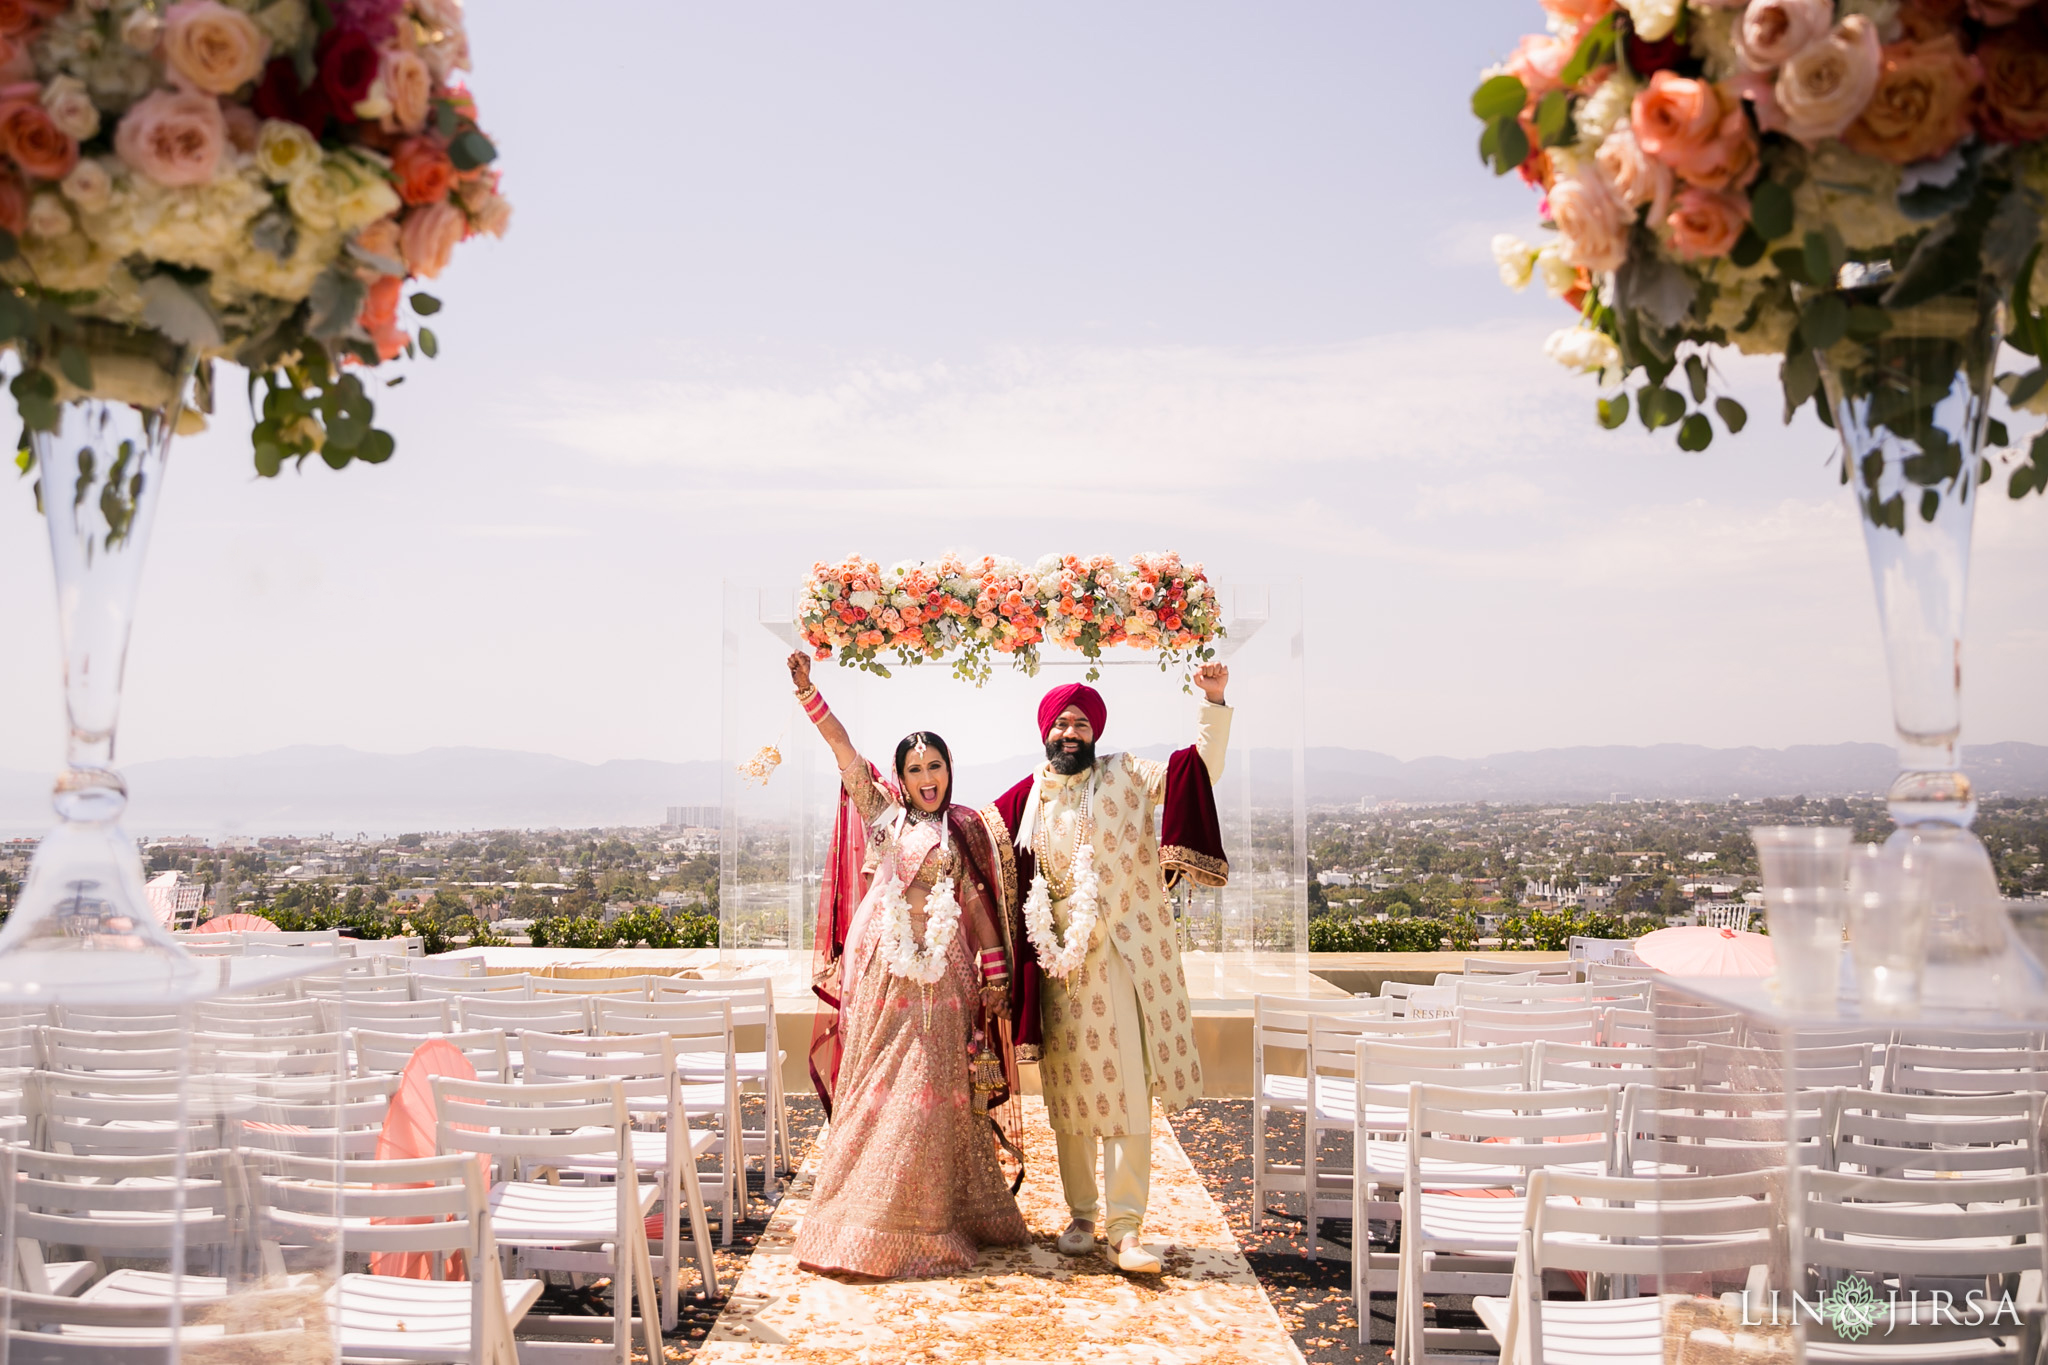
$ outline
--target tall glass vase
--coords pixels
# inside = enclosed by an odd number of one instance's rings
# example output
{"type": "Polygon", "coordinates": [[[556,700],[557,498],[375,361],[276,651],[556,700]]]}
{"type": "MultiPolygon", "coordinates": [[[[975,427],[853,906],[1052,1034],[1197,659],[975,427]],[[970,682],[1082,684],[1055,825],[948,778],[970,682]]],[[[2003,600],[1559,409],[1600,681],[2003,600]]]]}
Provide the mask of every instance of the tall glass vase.
{"type": "MultiPolygon", "coordinates": [[[[1927,1006],[1968,1010],[2015,1006],[2041,989],[2038,967],[2019,948],[2011,932],[1988,853],[1969,829],[1978,805],[1960,755],[1963,634],[1972,533],[2000,332],[1998,298],[1989,292],[1971,296],[1948,296],[1882,314],[1886,328],[1875,338],[1846,338],[1818,356],[1826,392],[1843,447],[1844,475],[1858,505],[1872,575],[1893,705],[1900,769],[1886,796],[1896,828],[1887,843],[1907,849],[1928,868],[1934,891],[1922,999],[1927,1006]]],[[[1853,306],[1878,308],[1884,280],[1844,293],[1853,306]]]]}
{"type": "MultiPolygon", "coordinates": [[[[52,801],[60,822],[40,843],[18,902],[0,933],[0,1002],[27,1003],[40,996],[70,999],[171,993],[203,985],[201,964],[184,952],[148,905],[138,849],[120,827],[128,790],[113,762],[132,616],[191,361],[180,358],[139,404],[83,394],[60,403],[57,427],[31,434],[38,492],[51,544],[63,662],[68,738],[65,770],[57,777],[52,801]]],[[[109,374],[136,368],[115,356],[103,368],[109,374]]]]}

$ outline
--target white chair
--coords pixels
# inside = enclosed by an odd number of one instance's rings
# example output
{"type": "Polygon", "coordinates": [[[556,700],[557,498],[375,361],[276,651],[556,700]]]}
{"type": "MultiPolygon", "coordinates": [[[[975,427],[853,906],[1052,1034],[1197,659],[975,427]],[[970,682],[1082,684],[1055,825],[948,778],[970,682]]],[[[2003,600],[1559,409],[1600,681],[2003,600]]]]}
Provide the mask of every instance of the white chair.
{"type": "Polygon", "coordinates": [[[248,1150],[277,1152],[327,1159],[326,1169],[332,1176],[334,1159],[359,1160],[374,1158],[398,1076],[360,1076],[343,1081],[338,1088],[329,1084],[286,1083],[263,1086],[265,1093],[235,1108],[241,1146],[248,1150]]]}
{"type": "MultiPolygon", "coordinates": [[[[515,1248],[524,1267],[610,1275],[613,1300],[613,1352],[617,1365],[626,1365],[633,1345],[634,1301],[640,1304],[641,1343],[650,1361],[662,1359],[656,1298],[644,1220],[662,1194],[659,1184],[642,1185],[628,1173],[635,1171],[631,1116],[623,1083],[610,1081],[546,1085],[503,1085],[436,1076],[437,1140],[443,1153],[474,1153],[490,1157],[501,1171],[489,1194],[492,1228],[500,1246],[515,1248]],[[543,1170],[593,1160],[614,1162],[620,1177],[609,1185],[552,1183],[535,1177],[543,1170]]],[[[587,1339],[594,1322],[590,1317],[528,1317],[530,1323],[587,1339]]]]}
{"type": "Polygon", "coordinates": [[[649,1002],[595,998],[591,1003],[596,1034],[666,1034],[674,1040],[683,1081],[681,1095],[689,1115],[707,1117],[717,1125],[716,1141],[700,1151],[718,1162],[721,1212],[721,1245],[730,1246],[737,1202],[739,1218],[745,1216],[747,1193],[739,1150],[740,1103],[730,1003],[722,997],[685,997],[649,1002]],[[714,1080],[689,1080],[691,1076],[702,1076],[722,1067],[714,1080]]]}
{"type": "Polygon", "coordinates": [[[1534,1088],[1568,1088],[1614,1084],[1646,1084],[1673,1089],[1692,1089],[1700,1084],[1701,1060],[1698,1047],[1648,1048],[1563,1043],[1546,1039],[1535,1042],[1531,1081],[1534,1088]]]}
{"type": "MultiPolygon", "coordinates": [[[[1411,1091],[1419,1084],[1449,1085],[1468,1091],[1516,1092],[1529,1090],[1533,1043],[1478,1047],[1417,1046],[1408,1041],[1360,1040],[1355,1055],[1356,1096],[1353,1153],[1353,1297],[1360,1307],[1361,1342],[1370,1342],[1371,1298],[1377,1292],[1398,1290],[1396,1258],[1370,1252],[1369,1224],[1372,1217],[1399,1220],[1399,1203],[1377,1197],[1404,1187],[1408,1168],[1407,1140],[1411,1091]]],[[[1514,1173],[1460,1162],[1441,1166],[1446,1178],[1470,1178],[1484,1169],[1505,1183],[1514,1173]]],[[[1442,1164],[1432,1161],[1427,1167],[1433,1176],[1442,1164]]]]}
{"type": "MultiPolygon", "coordinates": [[[[762,1031],[762,1052],[741,1050],[734,1059],[742,1091],[757,1086],[767,1099],[764,1126],[758,1133],[737,1125],[733,1132],[742,1140],[741,1161],[755,1150],[764,1154],[763,1197],[774,1198],[779,1170],[793,1167],[782,1076],[786,1055],[779,1043],[771,977],[706,980],[670,977],[651,978],[654,1002],[685,996],[721,996],[730,1001],[734,1031],[759,1027],[762,1031]]],[[[696,1074],[686,1067],[685,1080],[704,1083],[718,1079],[716,1068],[696,1074]]]]}
{"type": "Polygon", "coordinates": [[[1888,1178],[2014,1175],[2034,1174],[2042,1170],[2043,1095],[2035,1092],[1954,1096],[1902,1095],[1858,1090],[1842,1092],[1834,1106],[1824,1165],[1831,1170],[1848,1170],[1888,1178]]]}
{"type": "Polygon", "coordinates": [[[1660,974],[1656,969],[1638,964],[1629,964],[1596,961],[1587,963],[1584,969],[1585,980],[1595,984],[1611,984],[1654,981],[1660,974]]]}
{"type": "Polygon", "coordinates": [[[24,1101],[32,1144],[42,1150],[84,1156],[130,1156],[160,1154],[175,1149],[204,1150],[222,1147],[222,1121],[225,1108],[210,1085],[182,1086],[176,1073],[162,1072],[140,1076],[98,1072],[36,1071],[24,1078],[24,1101]]]}
{"type": "Polygon", "coordinates": [[[1800,1091],[1842,1087],[1870,1089],[1876,1064],[1871,1044],[1851,1043],[1795,1048],[1783,1051],[1770,1048],[1744,1047],[1704,1040],[1696,1045],[1702,1060],[1700,1085],[1707,1088],[1750,1092],[1792,1090],[1800,1091]]]}
{"type": "Polygon", "coordinates": [[[1568,942],[1568,958],[1583,970],[1593,965],[1635,965],[1637,961],[1633,949],[1634,939],[1604,939],[1573,935],[1568,942]]]}
{"type": "Polygon", "coordinates": [[[419,1036],[454,1031],[454,1012],[448,999],[409,1000],[366,1000],[346,999],[317,1001],[323,1021],[328,1029],[335,1031],[371,1029],[387,1033],[404,1033],[419,1036]]]}
{"type": "Polygon", "coordinates": [[[442,996],[507,996],[519,999],[531,999],[533,978],[525,973],[461,977],[415,972],[411,978],[415,996],[420,999],[442,996]]]}
{"type": "MultiPolygon", "coordinates": [[[[1581,1365],[1592,1360],[1620,1365],[1660,1365],[1666,1358],[1667,1305],[1655,1296],[1588,1294],[1584,1301],[1550,1300],[1543,1291],[1550,1272],[1578,1272],[1612,1287],[1646,1276],[1739,1276],[1751,1303],[1762,1303],[1782,1208],[1775,1182],[1766,1172],[1667,1180],[1639,1180],[1544,1169],[1530,1173],[1509,1294],[1503,1298],[1476,1296],[1472,1308],[1499,1343],[1502,1365],[1581,1365]]],[[[1678,1359],[1693,1358],[1681,1347],[1678,1359]]],[[[1703,1348],[1699,1358],[1716,1358],[1703,1348]]]]}
{"type": "Polygon", "coordinates": [[[599,978],[568,978],[539,975],[532,979],[533,994],[538,997],[553,995],[573,995],[613,997],[628,999],[646,1000],[651,998],[652,982],[666,979],[642,974],[599,978]]]}
{"type": "Polygon", "coordinates": [[[2048,1244],[2042,1237],[2042,1191],[2038,1177],[1891,1179],[1814,1169],[1800,1173],[1797,1259],[1806,1276],[1803,1292],[1816,1299],[1846,1277],[1858,1277],[1871,1287],[1878,1317],[1867,1333],[1835,1334],[1826,1320],[1805,1324],[1808,1362],[1869,1360],[1873,1343],[1882,1343],[1882,1360],[1943,1365],[1951,1361],[1995,1361],[2034,1365],[2040,1346],[2038,1326],[1996,1315],[1999,1289],[2016,1292],[2015,1310],[2037,1313],[2048,1268],[2048,1244]],[[1958,1306],[1972,1290],[1983,1296],[1989,1290],[1993,1308],[1972,1318],[1960,1307],[1945,1316],[1921,1306],[1936,1292],[1947,1292],[1958,1306]]]}
{"type": "Polygon", "coordinates": [[[1570,1008],[1499,1008],[1461,1007],[1458,1011],[1458,1041],[1461,1046],[1546,1040],[1580,1044],[1594,1044],[1602,1040],[1604,1012],[1596,1006],[1570,1008]]]}
{"type": "Polygon", "coordinates": [[[200,1030],[219,1033],[274,1034],[310,1034],[334,1031],[323,1027],[317,1001],[290,999],[262,999],[250,1000],[228,997],[199,1003],[193,1010],[193,1021],[200,1030]]]}
{"type": "Polygon", "coordinates": [[[344,1361],[458,1361],[486,1365],[518,1365],[513,1331],[543,1292],[540,1279],[504,1279],[486,1205],[485,1183],[475,1160],[464,1156],[336,1162],[272,1155],[261,1160],[269,1231],[329,1242],[338,1236],[344,1256],[380,1253],[426,1253],[432,1257],[430,1280],[365,1273],[344,1273],[328,1296],[339,1328],[339,1351],[344,1361]],[[466,1280],[449,1280],[444,1271],[451,1253],[463,1255],[466,1280]]]}
{"type": "Polygon", "coordinates": [[[183,1028],[188,1024],[187,1017],[176,1012],[173,1007],[156,1005],[128,1008],[110,1005],[92,1007],[58,1006],[52,1009],[47,1025],[84,1033],[119,1033],[158,1032],[183,1028]]]}
{"type": "Polygon", "coordinates": [[[1403,982],[1388,981],[1382,983],[1382,995],[1389,1000],[1388,1013],[1390,1017],[1401,1019],[1452,1018],[1456,1010],[1456,984],[1421,986],[1403,982]]]}
{"type": "Polygon", "coordinates": [[[1899,1043],[1891,1045],[1885,1061],[1884,1089],[1892,1093],[1943,1095],[1983,1094],[2014,1091],[2048,1091],[2048,1051],[2034,1049],[1949,1047],[1899,1043]]]}
{"type": "Polygon", "coordinates": [[[1833,1091],[1816,1091],[1790,1097],[1799,1107],[1788,1114],[1783,1092],[1746,1093],[1709,1090],[1680,1091],[1633,1084],[1626,1090],[1619,1141],[1619,1173],[1632,1176],[1713,1175],[1783,1167],[1788,1160],[1817,1166],[1825,1156],[1823,1138],[1828,1129],[1833,1091]]]}
{"type": "Polygon", "coordinates": [[[173,1075],[187,1069],[190,1033],[178,1028],[99,1030],[45,1026],[37,1030],[42,1069],[70,1073],[103,1073],[128,1076],[173,1075]]]}
{"type": "Polygon", "coordinates": [[[1535,963],[1511,963],[1499,959],[1469,956],[1463,959],[1462,972],[1466,977],[1489,976],[1520,976],[1533,973],[1537,980],[1570,983],[1577,980],[1576,968],[1568,959],[1535,963]]]}
{"type": "Polygon", "coordinates": [[[195,1262],[203,1265],[228,1250],[244,1224],[240,1174],[229,1152],[217,1148],[174,1153],[80,1155],[15,1149],[15,1176],[10,1193],[18,1263],[38,1263],[47,1288],[35,1289],[38,1271],[23,1273],[31,1292],[55,1293],[61,1281],[88,1302],[161,1301],[169,1295],[172,1256],[184,1258],[183,1293],[190,1298],[220,1298],[227,1281],[189,1270],[195,1262]],[[47,1248],[60,1246],[86,1252],[89,1270],[81,1273],[73,1262],[54,1267],[42,1255],[47,1248]]]}
{"type": "Polygon", "coordinates": [[[1487,1008],[1584,1008],[1594,1003],[1588,984],[1532,981],[1503,983],[1481,978],[1464,978],[1454,984],[1456,1004],[1461,1007],[1476,1006],[1487,1008]]]}
{"type": "Polygon", "coordinates": [[[302,984],[301,993],[305,999],[337,1001],[342,1000],[352,1003],[383,1002],[402,1002],[412,999],[412,987],[405,981],[391,977],[364,974],[360,976],[312,978],[302,984]]]}
{"type": "Polygon", "coordinates": [[[1733,1044],[1739,1040],[1743,1027],[1741,1016],[1730,1013],[1694,1014],[1675,1011],[1665,1005],[1655,1009],[1610,1008],[1606,1012],[1602,1027],[1602,1041],[1616,1046],[1670,1046],[1676,1044],[1711,1041],[1733,1044]]]}
{"type": "MultiPolygon", "coordinates": [[[[697,1163],[718,1140],[716,1134],[692,1128],[681,1092],[681,1076],[673,1037],[666,1032],[581,1038],[527,1032],[520,1036],[527,1085],[615,1079],[624,1086],[629,1109],[642,1118],[659,1122],[654,1132],[636,1128],[630,1135],[636,1171],[654,1173],[662,1193],[662,1255],[652,1258],[659,1265],[663,1330],[674,1330],[677,1318],[681,1262],[679,1217],[688,1214],[700,1282],[700,1297],[707,1301],[718,1296],[716,1271],[697,1163]]],[[[562,1175],[620,1177],[615,1160],[587,1156],[559,1168],[562,1175]]]]}
{"type": "MultiPolygon", "coordinates": [[[[399,1076],[426,1038],[408,1033],[358,1029],[351,1033],[355,1072],[359,1076],[399,1076]]],[[[506,1030],[494,1028],[432,1035],[459,1050],[477,1072],[477,1079],[508,1083],[515,1079],[506,1030]]]]}
{"type": "Polygon", "coordinates": [[[1533,1092],[1469,1090],[1425,1084],[1411,1088],[1406,1178],[1402,1189],[1395,1365],[1424,1365],[1431,1345],[1483,1349],[1485,1332],[1426,1326],[1424,1301],[1431,1293],[1505,1291],[1523,1226],[1524,1202],[1518,1199],[1469,1198],[1450,1191],[1460,1188],[1509,1188],[1525,1192],[1531,1172],[1557,1166],[1603,1176],[1612,1174],[1619,1092],[1616,1086],[1533,1092]],[[1439,1165],[1425,1176],[1426,1163],[1468,1163],[1481,1168],[1461,1177],[1439,1165]]]}
{"type": "Polygon", "coordinates": [[[421,959],[425,957],[424,940],[422,936],[412,935],[373,940],[354,940],[355,955],[360,958],[387,958],[386,966],[388,970],[397,964],[387,959],[411,960],[421,959]]]}
{"type": "Polygon", "coordinates": [[[580,996],[559,996],[540,999],[521,999],[493,994],[458,996],[455,1001],[457,1024],[462,1029],[503,1028],[512,1033],[524,1028],[553,1033],[587,1033],[590,1029],[590,1010],[587,998],[580,996]]]}
{"type": "Polygon", "coordinates": [[[250,1323],[278,1324],[251,1330],[220,1331],[220,1304],[215,1300],[190,1295],[175,1305],[158,1297],[111,1303],[64,1296],[20,1292],[10,1295],[6,1347],[14,1365],[164,1365],[176,1340],[179,1360],[187,1365],[238,1365],[242,1362],[315,1360],[332,1354],[328,1307],[296,1286],[280,1289],[253,1289],[236,1295],[234,1325],[238,1330],[250,1323]]]}

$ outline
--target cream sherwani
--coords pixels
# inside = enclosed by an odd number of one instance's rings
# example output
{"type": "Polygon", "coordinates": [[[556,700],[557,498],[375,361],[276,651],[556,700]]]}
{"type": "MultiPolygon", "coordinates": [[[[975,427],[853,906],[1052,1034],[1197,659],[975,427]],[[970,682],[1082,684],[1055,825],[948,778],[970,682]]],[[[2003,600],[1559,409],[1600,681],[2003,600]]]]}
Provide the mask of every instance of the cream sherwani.
{"type": "MultiPolygon", "coordinates": [[[[1170,1113],[1201,1097],[1202,1078],[1175,924],[1160,865],[1155,814],[1165,783],[1167,764],[1116,754],[1098,759],[1089,771],[1064,777],[1043,766],[1037,777],[1031,842],[1050,887],[1071,886],[1078,829],[1092,830],[1098,920],[1082,963],[1066,979],[1043,978],[1040,1077],[1058,1144],[1063,1182],[1074,1217],[1100,1223],[1094,1174],[1097,1139],[1104,1147],[1111,1245],[1142,1222],[1148,1188],[1152,1098],[1157,1095],[1170,1113]]],[[[1221,778],[1232,713],[1228,707],[1205,704],[1200,708],[1195,746],[1213,783],[1221,778]]],[[[1070,896],[1052,901],[1053,923],[1063,937],[1069,931],[1070,896]]]]}

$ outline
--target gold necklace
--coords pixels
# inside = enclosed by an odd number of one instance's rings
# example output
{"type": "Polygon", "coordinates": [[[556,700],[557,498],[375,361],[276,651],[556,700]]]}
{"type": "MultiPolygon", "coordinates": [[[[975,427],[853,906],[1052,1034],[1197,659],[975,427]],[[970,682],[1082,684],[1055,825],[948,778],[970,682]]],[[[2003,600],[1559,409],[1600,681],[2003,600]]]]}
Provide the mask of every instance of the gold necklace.
{"type": "Polygon", "coordinates": [[[1056,879],[1051,862],[1050,821],[1047,807],[1053,794],[1050,787],[1041,784],[1038,799],[1041,808],[1034,823],[1033,852],[1039,868],[1046,881],[1051,900],[1066,899],[1072,892],[1072,873],[1078,862],[1082,845],[1092,834],[1092,783],[1083,786],[1081,808],[1074,821],[1069,860],[1068,878],[1064,883],[1056,879]]]}

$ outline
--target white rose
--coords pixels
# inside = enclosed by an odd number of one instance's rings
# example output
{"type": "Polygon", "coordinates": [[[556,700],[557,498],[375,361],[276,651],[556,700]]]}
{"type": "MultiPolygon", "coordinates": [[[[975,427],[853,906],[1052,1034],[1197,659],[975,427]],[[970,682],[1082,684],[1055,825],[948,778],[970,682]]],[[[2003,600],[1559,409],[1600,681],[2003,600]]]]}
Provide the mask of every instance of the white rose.
{"type": "Polygon", "coordinates": [[[860,590],[849,595],[849,605],[866,610],[873,610],[879,603],[879,595],[871,590],[860,590]]]}
{"type": "Polygon", "coordinates": [[[285,120],[270,119],[263,122],[259,132],[255,154],[256,163],[268,179],[276,183],[290,184],[319,167],[322,161],[322,151],[312,134],[299,124],[285,120]]]}
{"type": "Polygon", "coordinates": [[[51,80],[43,91],[42,102],[52,121],[61,131],[81,142],[89,140],[100,130],[100,115],[85,84],[71,75],[60,75],[51,80]]]}
{"type": "Polygon", "coordinates": [[[59,195],[47,192],[36,194],[29,207],[26,217],[26,231],[30,236],[47,239],[61,237],[71,232],[76,224],[72,215],[59,195]]]}
{"type": "Polygon", "coordinates": [[[890,605],[900,609],[913,605],[914,600],[908,592],[898,591],[891,596],[890,605]]]}
{"type": "Polygon", "coordinates": [[[1617,71],[1592,94],[1580,103],[1574,117],[1578,146],[1582,156],[1589,157],[1611,131],[1628,117],[1634,97],[1640,87],[1635,81],[1617,71]]]}
{"type": "Polygon", "coordinates": [[[86,212],[97,212],[105,208],[111,199],[113,184],[111,176],[102,162],[92,158],[82,158],[60,185],[64,195],[86,212]]]}
{"type": "Polygon", "coordinates": [[[1542,276],[1546,292],[1553,298],[1561,298],[1577,284],[1577,272],[1575,267],[1565,260],[1556,245],[1548,245],[1538,252],[1534,263],[1536,272],[1542,276]]]}
{"type": "Polygon", "coordinates": [[[1683,6],[1683,0],[1623,0],[1623,6],[1628,12],[1635,35],[1648,42],[1659,42],[1670,36],[1674,30],[1683,6]]]}
{"type": "Polygon", "coordinates": [[[137,7],[121,23],[121,39],[133,51],[140,53],[153,52],[157,46],[163,27],[162,20],[151,10],[145,7],[137,7]]]}
{"type": "Polygon", "coordinates": [[[1581,373],[1603,373],[1612,370],[1618,379],[1621,365],[1620,354],[1616,343],[1604,333],[1585,327],[1575,327],[1554,332],[1545,343],[1544,350],[1547,356],[1568,368],[1581,373]]]}
{"type": "Polygon", "coordinates": [[[1829,35],[1810,44],[1782,65],[1773,90],[1788,133],[1810,148],[1822,140],[1838,136],[1862,111],[1875,91],[1881,58],[1880,43],[1875,25],[1862,15],[1852,15],[1840,21],[1829,35]]]}
{"type": "Polygon", "coordinates": [[[1529,283],[1539,254],[1537,249],[1511,234],[1497,234],[1492,241],[1492,249],[1502,282],[1517,292],[1524,290],[1529,283]]]}

